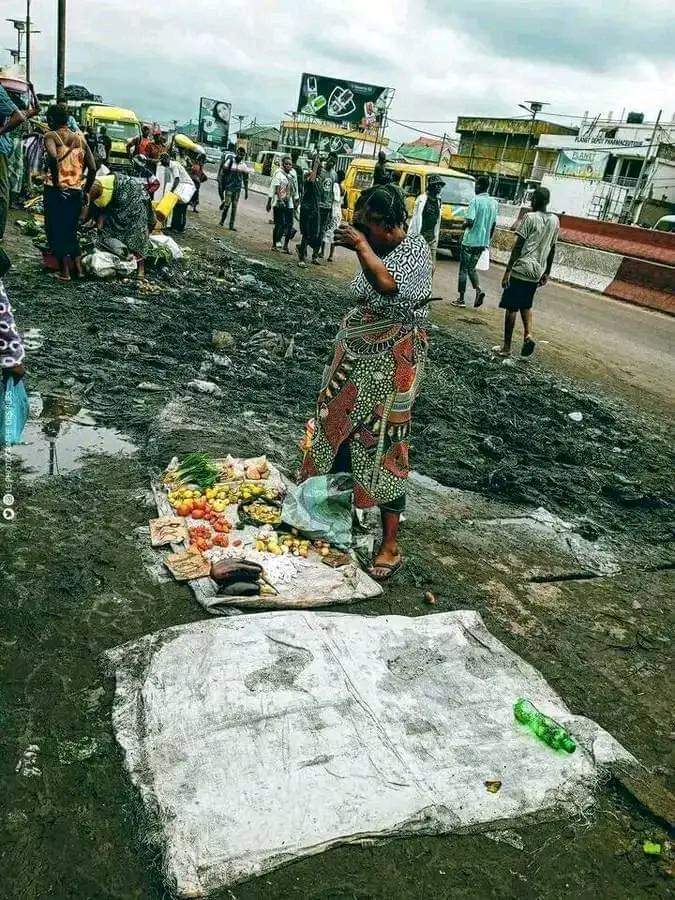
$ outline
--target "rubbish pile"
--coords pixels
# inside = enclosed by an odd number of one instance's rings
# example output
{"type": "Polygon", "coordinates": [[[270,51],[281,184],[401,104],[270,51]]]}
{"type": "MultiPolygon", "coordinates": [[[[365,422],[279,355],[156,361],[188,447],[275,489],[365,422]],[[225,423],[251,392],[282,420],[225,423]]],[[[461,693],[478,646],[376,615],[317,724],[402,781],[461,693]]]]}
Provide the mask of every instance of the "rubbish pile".
{"type": "MultiPolygon", "coordinates": [[[[311,533],[304,534],[292,524],[298,514],[299,495],[286,484],[278,470],[264,457],[214,459],[203,453],[192,453],[171,462],[160,482],[152,485],[160,518],[150,521],[151,544],[155,548],[170,546],[172,551],[162,561],[177,581],[188,582],[201,605],[212,614],[231,614],[238,607],[310,607],[349,602],[378,596],[382,590],[345,550],[344,538],[337,547],[328,538],[345,533],[345,527],[335,529],[335,514],[326,516],[326,533],[322,538],[322,516],[303,515],[311,533]],[[289,504],[284,502],[290,488],[289,504]]],[[[323,511],[335,509],[334,493],[323,491],[323,511]]],[[[346,517],[348,530],[351,522],[351,505],[337,507],[337,515],[346,517]]]]}

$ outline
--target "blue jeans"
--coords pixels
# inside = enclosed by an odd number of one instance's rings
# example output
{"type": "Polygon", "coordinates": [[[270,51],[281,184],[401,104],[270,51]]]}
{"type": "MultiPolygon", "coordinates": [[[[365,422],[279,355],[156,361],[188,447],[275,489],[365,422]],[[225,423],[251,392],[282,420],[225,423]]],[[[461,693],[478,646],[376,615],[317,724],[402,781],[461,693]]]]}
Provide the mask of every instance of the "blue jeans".
{"type": "Polygon", "coordinates": [[[460,263],[458,279],[458,291],[460,298],[463,298],[466,291],[467,281],[467,275],[476,292],[480,290],[480,282],[476,267],[478,261],[485,248],[462,245],[460,251],[460,263]]]}

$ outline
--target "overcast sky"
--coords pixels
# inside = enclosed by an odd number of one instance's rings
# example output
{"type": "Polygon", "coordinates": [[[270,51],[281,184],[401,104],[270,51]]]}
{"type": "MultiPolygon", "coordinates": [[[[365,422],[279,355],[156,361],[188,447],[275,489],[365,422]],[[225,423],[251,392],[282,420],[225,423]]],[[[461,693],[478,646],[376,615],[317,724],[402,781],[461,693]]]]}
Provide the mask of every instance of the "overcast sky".
{"type": "MultiPolygon", "coordinates": [[[[111,103],[132,107],[144,118],[168,121],[196,116],[200,95],[231,101],[233,112],[275,123],[296,105],[301,71],[307,71],[395,87],[396,93],[390,116],[398,120],[448,120],[448,124],[421,124],[416,127],[430,131],[451,131],[456,115],[522,115],[517,103],[532,99],[550,101],[550,113],[573,114],[643,110],[651,120],[662,106],[666,122],[675,114],[675,0],[461,0],[340,0],[334,4],[318,0],[228,2],[224,0],[69,0],[67,83],[82,83],[111,103]]],[[[32,0],[32,16],[42,33],[34,36],[34,80],[38,91],[53,90],[55,75],[55,0],[32,0]]],[[[2,0],[3,16],[25,15],[25,0],[2,0]]],[[[1,21],[2,48],[15,45],[12,25],[1,21]]],[[[416,136],[397,125],[390,135],[396,139],[416,136]]]]}

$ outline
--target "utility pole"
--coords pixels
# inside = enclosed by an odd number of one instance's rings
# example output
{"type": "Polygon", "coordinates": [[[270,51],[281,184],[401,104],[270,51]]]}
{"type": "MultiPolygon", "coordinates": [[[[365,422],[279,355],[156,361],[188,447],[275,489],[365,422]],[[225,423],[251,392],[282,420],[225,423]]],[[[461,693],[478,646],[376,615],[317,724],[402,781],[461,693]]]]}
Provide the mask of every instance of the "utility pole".
{"type": "Polygon", "coordinates": [[[653,128],[648,148],[646,152],[636,184],[633,198],[630,209],[629,217],[629,222],[632,223],[635,209],[641,199],[643,180],[656,137],[657,130],[659,129],[660,120],[662,115],[662,109],[659,112],[653,128]]]}
{"type": "Polygon", "coordinates": [[[520,107],[531,113],[530,127],[528,133],[525,150],[523,156],[520,172],[516,188],[515,200],[519,200],[521,193],[521,187],[523,183],[524,172],[527,159],[533,134],[535,121],[537,115],[547,103],[538,101],[526,101],[528,105],[519,104],[520,107]]]}
{"type": "Polygon", "coordinates": [[[56,96],[57,100],[63,95],[65,86],[65,67],[66,45],[66,0],[58,0],[57,41],[57,65],[56,96]]]}
{"type": "Polygon", "coordinates": [[[26,78],[29,83],[31,79],[31,21],[30,14],[31,0],[26,0],[26,12],[25,31],[26,35],[25,54],[25,60],[26,78]]]}

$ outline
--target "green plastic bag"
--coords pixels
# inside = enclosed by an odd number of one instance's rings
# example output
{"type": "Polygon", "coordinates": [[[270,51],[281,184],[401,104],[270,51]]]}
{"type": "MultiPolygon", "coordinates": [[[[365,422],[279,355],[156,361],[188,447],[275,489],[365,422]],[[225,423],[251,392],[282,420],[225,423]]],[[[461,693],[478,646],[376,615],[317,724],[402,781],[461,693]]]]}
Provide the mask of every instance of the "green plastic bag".
{"type": "Polygon", "coordinates": [[[297,487],[291,487],[284,501],[282,512],[282,521],[290,527],[295,528],[309,538],[316,540],[327,540],[333,546],[343,550],[350,550],[352,539],[352,508],[353,480],[351,475],[343,473],[324,476],[317,476],[309,478],[297,487]]]}

